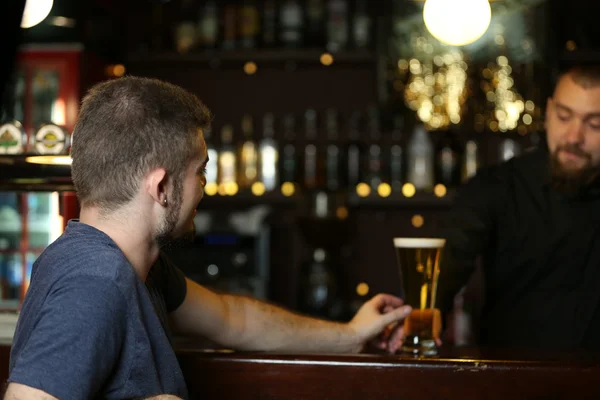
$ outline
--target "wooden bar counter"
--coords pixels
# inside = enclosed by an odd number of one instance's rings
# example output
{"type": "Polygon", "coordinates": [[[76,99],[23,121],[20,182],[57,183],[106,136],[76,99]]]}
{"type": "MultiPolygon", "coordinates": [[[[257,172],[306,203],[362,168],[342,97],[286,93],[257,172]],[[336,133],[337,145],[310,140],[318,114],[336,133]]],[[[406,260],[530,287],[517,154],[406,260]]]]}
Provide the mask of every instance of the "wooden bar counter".
{"type": "Polygon", "coordinates": [[[384,399],[546,399],[599,398],[598,385],[600,378],[600,355],[565,353],[536,353],[529,351],[488,351],[473,349],[442,349],[435,358],[418,358],[396,355],[319,355],[215,352],[182,348],[178,350],[178,356],[188,384],[191,399],[384,399]]]}
{"type": "MultiPolygon", "coordinates": [[[[333,400],[400,399],[404,400],[419,399],[599,399],[598,385],[600,378],[600,355],[565,353],[534,353],[530,351],[486,351],[474,349],[442,349],[439,356],[432,358],[414,358],[405,356],[365,354],[357,355],[321,355],[224,352],[187,347],[178,349],[177,353],[186,379],[191,399],[328,399],[333,400]]],[[[5,383],[8,375],[9,346],[0,346],[0,376],[5,383]]]]}

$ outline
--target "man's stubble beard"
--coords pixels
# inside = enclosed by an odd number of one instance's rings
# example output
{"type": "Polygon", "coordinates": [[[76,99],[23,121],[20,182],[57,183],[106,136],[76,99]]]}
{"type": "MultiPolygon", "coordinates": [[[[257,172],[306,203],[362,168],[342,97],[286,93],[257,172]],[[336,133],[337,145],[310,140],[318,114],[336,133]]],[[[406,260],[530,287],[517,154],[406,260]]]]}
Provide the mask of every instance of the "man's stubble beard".
{"type": "Polygon", "coordinates": [[[181,179],[175,179],[174,184],[173,193],[167,207],[167,212],[165,218],[162,222],[155,239],[159,246],[162,247],[175,239],[175,230],[178,223],[182,205],[183,193],[183,185],[181,179]]]}
{"type": "Polygon", "coordinates": [[[561,150],[566,150],[573,153],[586,157],[590,159],[589,155],[578,148],[574,146],[560,146],[551,154],[550,161],[551,183],[553,188],[560,193],[572,197],[583,194],[590,186],[597,182],[600,175],[600,166],[596,166],[589,164],[578,170],[569,170],[562,165],[558,154],[561,150]]]}

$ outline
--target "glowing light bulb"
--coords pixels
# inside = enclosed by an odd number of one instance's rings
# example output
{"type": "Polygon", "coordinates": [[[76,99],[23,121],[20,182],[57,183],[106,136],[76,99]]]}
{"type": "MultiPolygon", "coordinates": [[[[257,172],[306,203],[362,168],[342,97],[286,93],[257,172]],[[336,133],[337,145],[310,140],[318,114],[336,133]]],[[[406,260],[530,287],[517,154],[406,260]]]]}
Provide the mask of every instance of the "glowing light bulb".
{"type": "Polygon", "coordinates": [[[443,43],[454,46],[463,46],[474,42],[483,36],[490,24],[491,20],[491,8],[488,0],[456,0],[452,1],[444,0],[426,0],[423,11],[423,18],[426,26],[431,35],[443,43]]]}
{"type": "Polygon", "coordinates": [[[52,8],[53,4],[53,0],[27,0],[25,6],[21,22],[21,28],[30,28],[38,24],[44,20],[49,14],[52,8]]]}

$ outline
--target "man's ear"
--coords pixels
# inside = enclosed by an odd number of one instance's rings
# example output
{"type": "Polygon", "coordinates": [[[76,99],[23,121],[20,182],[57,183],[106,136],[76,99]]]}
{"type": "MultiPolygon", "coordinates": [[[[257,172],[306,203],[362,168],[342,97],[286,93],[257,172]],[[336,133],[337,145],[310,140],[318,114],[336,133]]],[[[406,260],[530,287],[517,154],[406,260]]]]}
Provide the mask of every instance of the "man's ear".
{"type": "Polygon", "coordinates": [[[167,201],[167,189],[168,177],[165,168],[158,168],[149,172],[146,176],[144,184],[147,192],[153,199],[155,201],[162,205],[166,205],[167,201]]]}

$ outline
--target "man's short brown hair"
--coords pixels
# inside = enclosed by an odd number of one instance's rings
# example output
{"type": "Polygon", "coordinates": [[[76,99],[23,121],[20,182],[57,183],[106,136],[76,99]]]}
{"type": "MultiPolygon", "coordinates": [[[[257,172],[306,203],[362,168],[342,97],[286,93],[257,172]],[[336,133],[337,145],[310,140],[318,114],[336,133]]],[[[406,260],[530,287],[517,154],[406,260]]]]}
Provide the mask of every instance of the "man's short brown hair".
{"type": "Polygon", "coordinates": [[[107,212],[112,211],[131,200],[137,193],[141,179],[152,169],[165,168],[168,177],[176,182],[182,179],[187,167],[200,148],[199,131],[208,128],[212,115],[196,96],[177,86],[154,79],[129,76],[97,84],[85,96],[73,134],[72,155],[72,177],[81,206],[96,206],[107,212]]]}
{"type": "Polygon", "coordinates": [[[596,64],[583,64],[579,65],[571,66],[562,73],[561,77],[567,75],[571,77],[575,83],[585,89],[590,89],[595,88],[600,86],[600,65],[596,64]]]}

